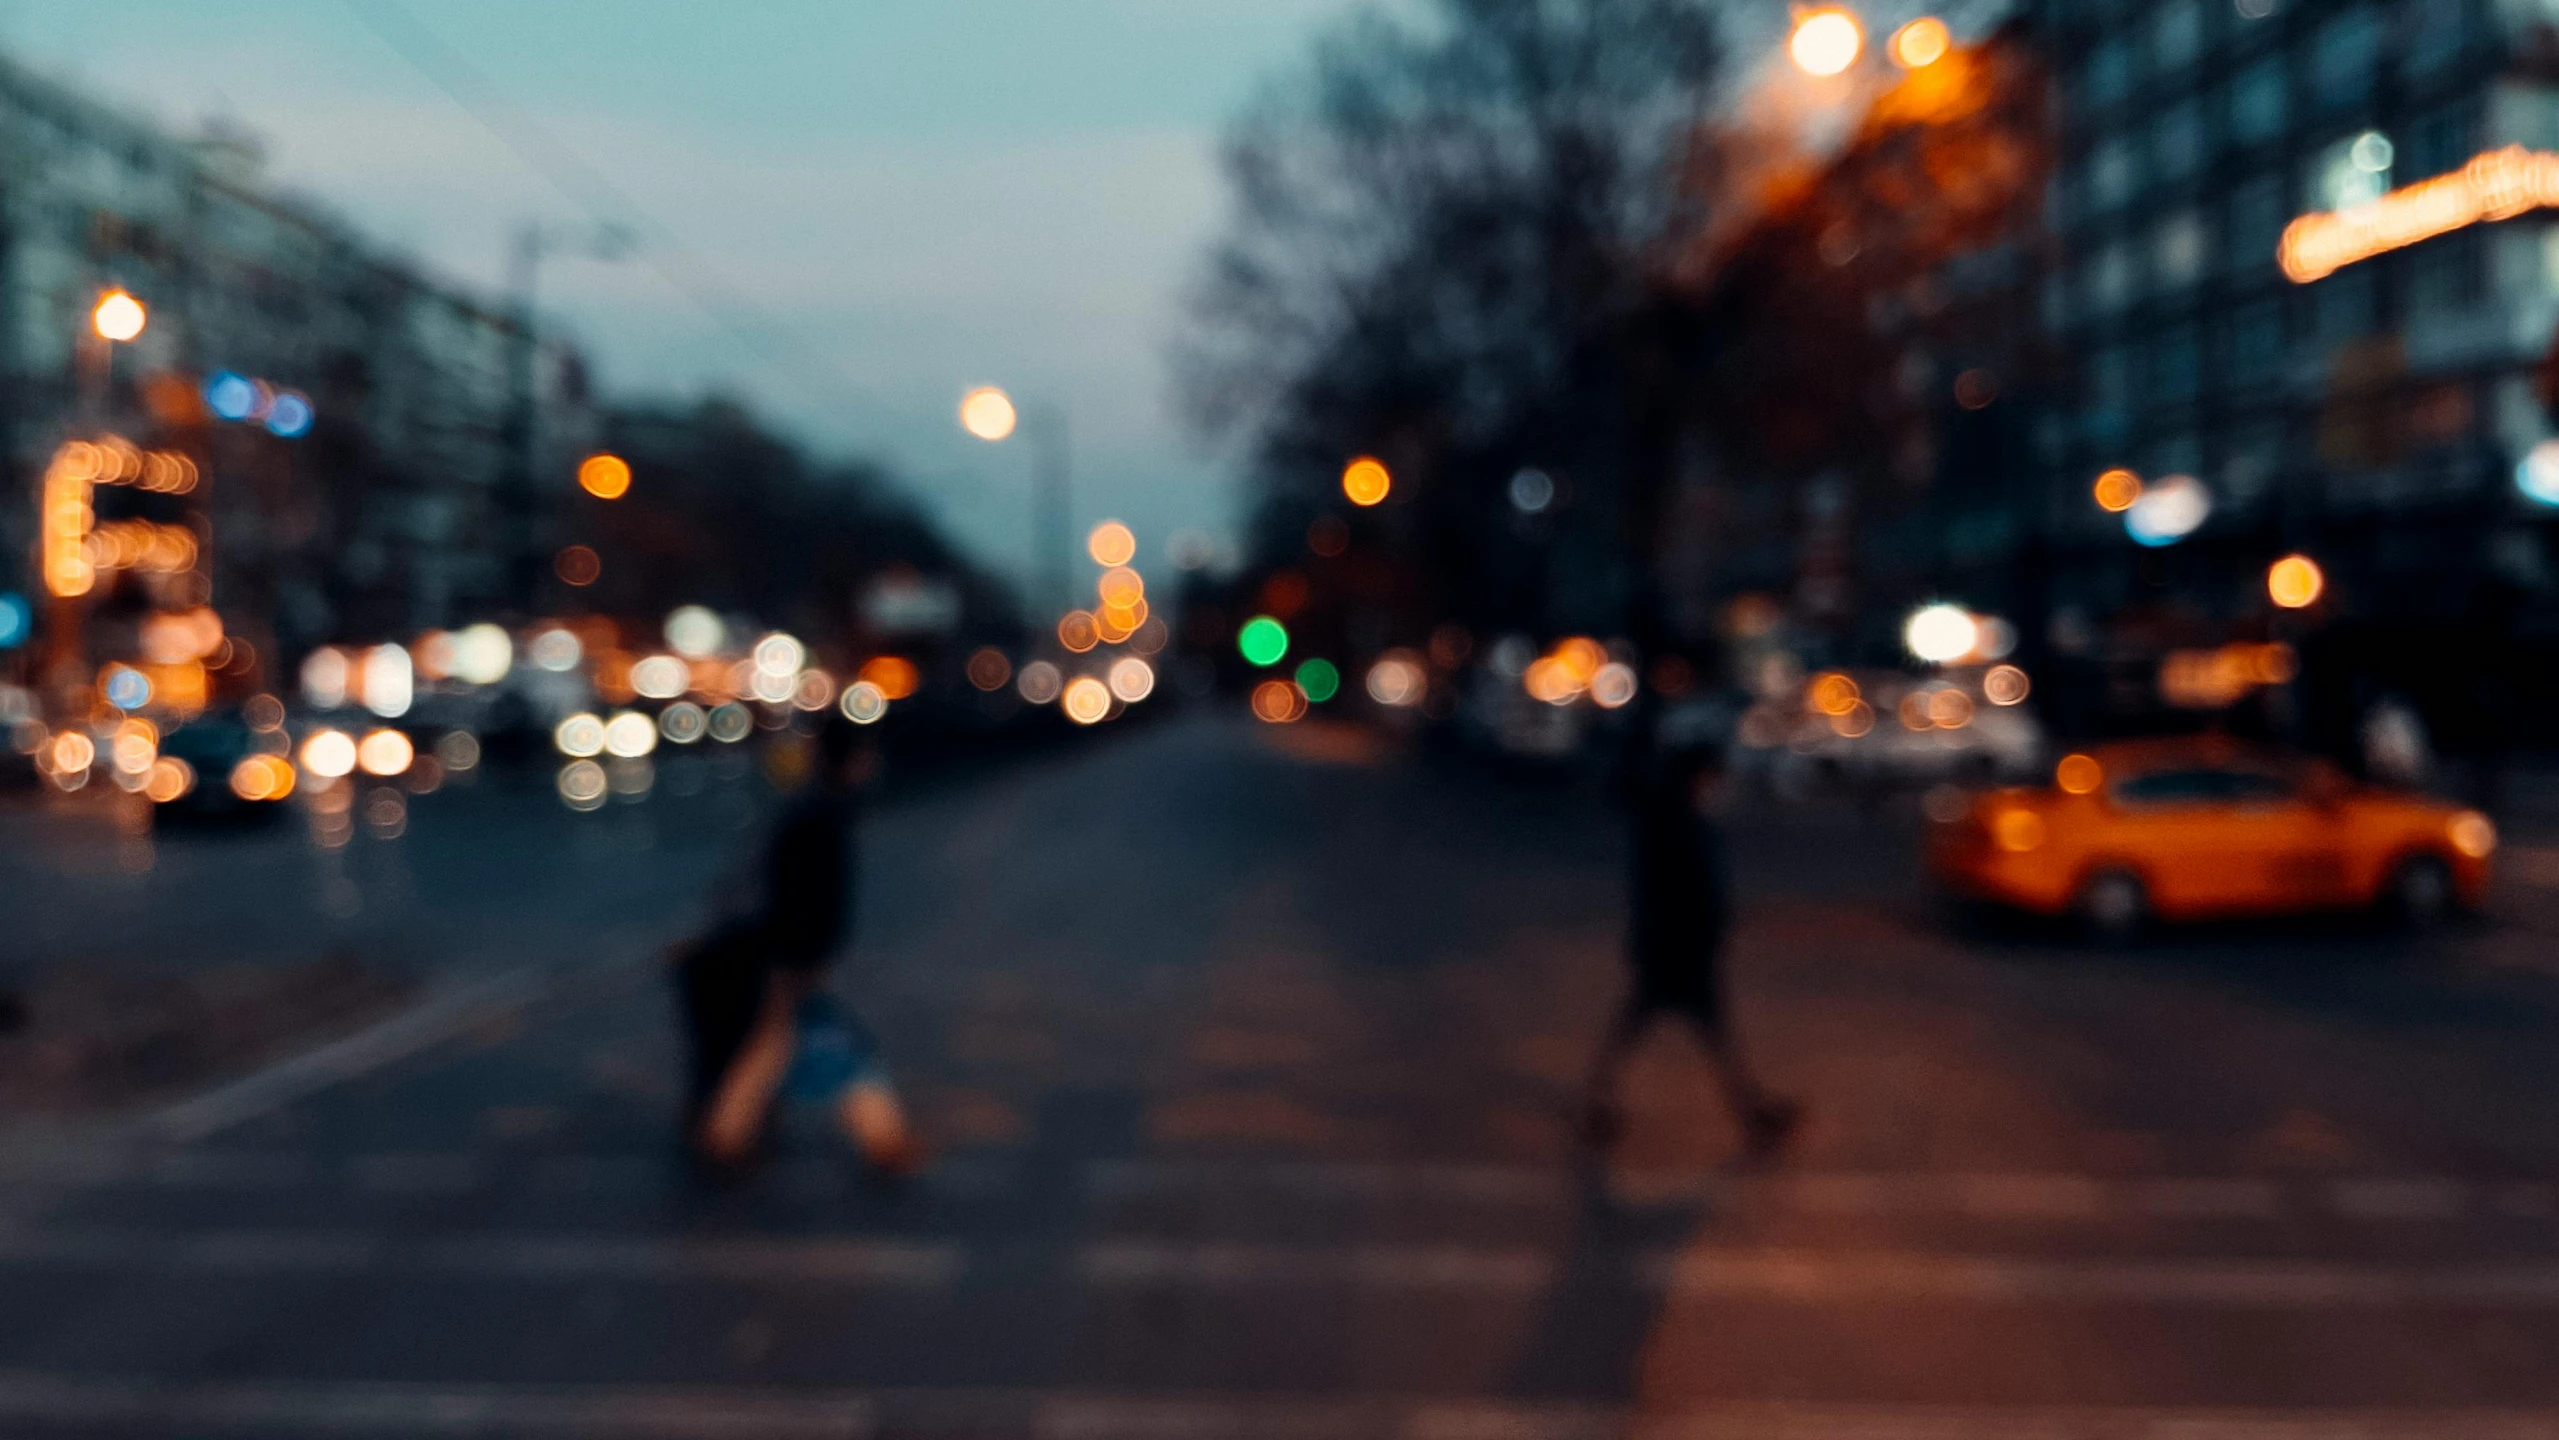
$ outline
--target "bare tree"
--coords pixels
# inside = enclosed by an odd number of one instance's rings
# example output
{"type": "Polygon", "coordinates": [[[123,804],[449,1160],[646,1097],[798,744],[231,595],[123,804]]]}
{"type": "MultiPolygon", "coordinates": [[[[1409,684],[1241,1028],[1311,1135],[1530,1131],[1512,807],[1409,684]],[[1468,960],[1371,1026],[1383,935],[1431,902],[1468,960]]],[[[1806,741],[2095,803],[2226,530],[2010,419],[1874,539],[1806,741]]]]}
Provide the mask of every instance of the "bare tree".
{"type": "Polygon", "coordinates": [[[1350,452],[1379,452],[1416,488],[1398,518],[1398,543],[1424,565],[1480,552],[1476,532],[1508,514],[1498,496],[1516,463],[1571,470],[1590,526],[1616,549],[1650,464],[1642,439],[1665,276],[1698,223],[1700,142],[1718,68],[1717,8],[1706,0],[1434,0],[1416,20],[1367,10],[1322,38],[1308,67],[1270,89],[1233,131],[1224,156],[1235,212],[1195,301],[1178,373],[1194,414],[1209,433],[1243,438],[1256,452],[1268,502],[1314,504],[1350,452]]]}

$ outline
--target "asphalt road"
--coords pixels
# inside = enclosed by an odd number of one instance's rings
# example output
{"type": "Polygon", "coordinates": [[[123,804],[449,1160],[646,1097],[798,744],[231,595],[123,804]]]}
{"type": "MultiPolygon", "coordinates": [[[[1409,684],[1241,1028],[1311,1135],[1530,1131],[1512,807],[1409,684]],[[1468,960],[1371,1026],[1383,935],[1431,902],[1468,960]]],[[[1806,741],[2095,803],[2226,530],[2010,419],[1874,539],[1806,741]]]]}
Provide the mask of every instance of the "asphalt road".
{"type": "Polygon", "coordinates": [[[0,1154],[0,1433],[38,1435],[1157,1436],[2242,1437],[2559,1436],[2559,904],[2547,834],[2531,831],[2483,922],[2413,942],[2345,922],[2186,933],[2113,955],[2039,932],[1954,933],[1913,878],[1911,826],[1842,808],[1755,809],[1736,819],[1738,1015],[1753,1054],[1812,1118],[1784,1164],[1746,1169],[1697,1057],[1663,1035],[1630,1073],[1631,1130],[1604,1164],[1579,1152],[1566,1122],[1575,1082],[1618,991],[1619,834],[1590,793],[1491,781],[1346,732],[1190,720],[912,799],[869,822],[862,938],[840,988],[877,1026],[939,1152],[922,1183],[882,1190],[800,1116],[759,1175],[729,1187],[695,1181],[670,1144],[676,1053],[652,955],[687,922],[749,814],[731,788],[573,817],[540,795],[429,797],[399,836],[320,855],[294,836],[177,843],[110,877],[70,849],[10,851],[0,889],[45,943],[257,951],[329,928],[407,956],[438,979],[419,1009],[317,1056],[123,1124],[0,1154]],[[123,899],[86,920],[92,883],[123,899]]]}

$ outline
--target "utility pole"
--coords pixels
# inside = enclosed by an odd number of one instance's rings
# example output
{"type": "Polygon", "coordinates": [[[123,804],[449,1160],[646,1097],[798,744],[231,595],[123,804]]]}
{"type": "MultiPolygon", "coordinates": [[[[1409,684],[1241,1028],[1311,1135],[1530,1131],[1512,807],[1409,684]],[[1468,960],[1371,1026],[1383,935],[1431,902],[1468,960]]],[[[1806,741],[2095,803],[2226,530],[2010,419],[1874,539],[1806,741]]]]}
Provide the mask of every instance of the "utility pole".
{"type": "Polygon", "coordinates": [[[1035,500],[1033,573],[1042,576],[1042,586],[1051,605],[1046,623],[1053,629],[1057,619],[1075,606],[1073,575],[1075,550],[1071,515],[1069,422],[1063,409],[1043,405],[1032,411],[1033,477],[1035,500]]]}
{"type": "Polygon", "coordinates": [[[609,261],[626,257],[634,244],[630,232],[617,225],[601,225],[586,231],[548,232],[537,222],[528,222],[517,231],[509,250],[507,301],[510,312],[509,402],[501,429],[502,466],[499,476],[507,579],[504,601],[532,613],[543,590],[550,538],[540,476],[542,463],[539,406],[539,338],[536,314],[539,269],[546,254],[569,253],[609,261]]]}
{"type": "Polygon", "coordinates": [[[500,433],[502,459],[499,481],[506,580],[502,601],[532,614],[540,591],[542,538],[538,478],[538,337],[534,318],[539,267],[545,239],[539,225],[529,223],[519,229],[509,250],[508,303],[510,312],[508,405],[500,433]]]}

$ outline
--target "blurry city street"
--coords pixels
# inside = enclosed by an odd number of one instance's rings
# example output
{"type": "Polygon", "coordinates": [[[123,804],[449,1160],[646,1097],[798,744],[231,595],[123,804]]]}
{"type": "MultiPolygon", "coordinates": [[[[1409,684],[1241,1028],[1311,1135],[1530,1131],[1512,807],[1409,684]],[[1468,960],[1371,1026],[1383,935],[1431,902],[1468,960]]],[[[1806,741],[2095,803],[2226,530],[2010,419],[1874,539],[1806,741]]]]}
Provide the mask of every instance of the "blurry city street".
{"type": "Polygon", "coordinates": [[[919,786],[868,823],[859,942],[840,989],[876,1022],[937,1155],[910,1189],[881,1188],[807,1124],[790,1127],[761,1173],[730,1185],[691,1174],[672,1140],[679,1062],[659,960],[732,836],[730,789],[573,816],[542,792],[473,793],[341,852],[164,841],[149,881],[15,852],[4,904],[112,947],[254,933],[221,895],[421,965],[424,998],[319,1075],[286,1067],[125,1123],[14,1146],[0,1195],[0,1429],[31,1434],[1556,1435],[1611,1433],[1631,1414],[1691,1435],[2153,1435],[2471,1435],[2494,1412],[2519,1436],[2559,1423],[2559,1143],[2544,1106],[2559,1066],[2558,792],[2532,794],[2544,825],[2481,920],[2431,940],[2302,925],[2182,934],[2119,953],[2020,926],[1964,937],[1910,878],[1916,820],[1818,803],[1739,802],[1733,970],[1743,1039],[1812,1118],[1783,1167],[1749,1169],[1685,1039],[1658,1035],[1632,1072],[1630,1128],[1612,1163],[1588,1162],[1567,1124],[1578,1077],[1622,983],[1619,827],[1591,787],[1493,784],[1362,729],[1267,726],[1196,713],[1073,755],[919,786]],[[355,914],[323,913],[341,876],[363,892],[355,914]]]}
{"type": "Polygon", "coordinates": [[[112,0],[0,3],[0,1440],[2559,1440],[2559,0],[755,0],[112,0]]]}

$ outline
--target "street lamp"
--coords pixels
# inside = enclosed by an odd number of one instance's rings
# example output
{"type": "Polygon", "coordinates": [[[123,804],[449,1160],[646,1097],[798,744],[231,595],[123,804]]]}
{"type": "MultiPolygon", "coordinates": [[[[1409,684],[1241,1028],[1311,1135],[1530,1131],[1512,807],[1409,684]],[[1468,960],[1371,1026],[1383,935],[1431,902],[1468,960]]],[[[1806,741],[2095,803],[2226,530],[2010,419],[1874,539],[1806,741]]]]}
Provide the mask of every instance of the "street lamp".
{"type": "Polygon", "coordinates": [[[995,444],[1010,438],[1024,419],[1030,420],[1034,454],[1033,574],[1041,577],[1049,606],[1033,600],[1032,610],[1050,609],[1061,614],[1073,604],[1072,549],[1069,492],[1069,434],[1064,413],[1052,407],[1035,407],[1027,417],[1008,394],[997,386],[980,386],[964,395],[959,412],[960,424],[970,435],[995,444]]]}
{"type": "Polygon", "coordinates": [[[2289,610],[2305,609],[2316,603],[2324,591],[2326,582],[2323,572],[2314,560],[2303,554],[2293,554],[2278,560],[2270,566],[2267,577],[2268,595],[2278,607],[2289,610]]]}
{"type": "Polygon", "coordinates": [[[1845,72],[1856,60],[1863,49],[1864,33],[1856,17],[1846,10],[1833,8],[1811,11],[1800,18],[1789,41],[1789,55],[1800,70],[1815,77],[1831,77],[1845,72]]]}
{"type": "Polygon", "coordinates": [[[132,342],[145,330],[148,319],[146,309],[140,301],[121,288],[113,288],[103,293],[93,311],[92,322],[96,335],[109,342],[132,342]]]}
{"type": "Polygon", "coordinates": [[[984,386],[971,391],[963,398],[959,412],[962,425],[969,433],[989,442],[999,442],[1009,437],[1016,428],[1018,418],[1016,408],[1008,395],[999,388],[984,386]]]}
{"type": "Polygon", "coordinates": [[[1943,20],[1931,16],[1912,21],[1893,35],[1889,48],[1895,62],[1906,69],[1921,69],[1933,64],[1948,53],[1952,44],[1951,31],[1943,20]]]}

